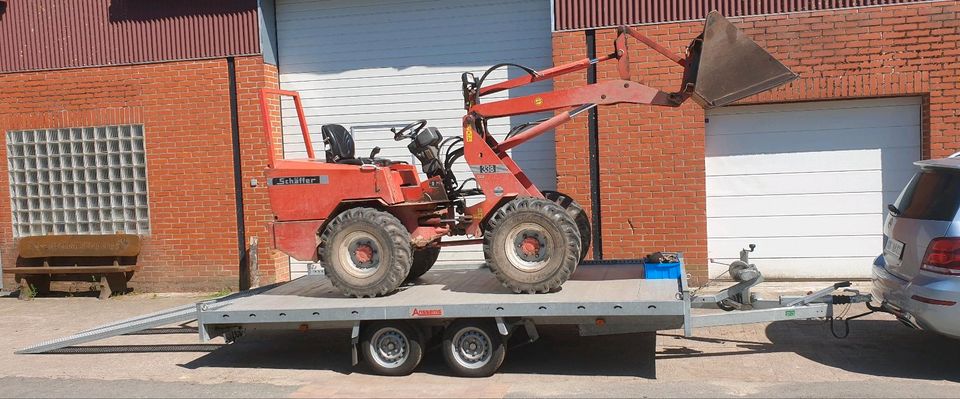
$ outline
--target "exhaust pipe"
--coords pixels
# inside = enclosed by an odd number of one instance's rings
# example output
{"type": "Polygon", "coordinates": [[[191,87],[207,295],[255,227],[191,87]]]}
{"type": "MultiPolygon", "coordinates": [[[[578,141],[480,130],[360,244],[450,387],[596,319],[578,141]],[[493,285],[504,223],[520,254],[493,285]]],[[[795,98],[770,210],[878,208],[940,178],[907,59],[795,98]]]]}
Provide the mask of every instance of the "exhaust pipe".
{"type": "Polygon", "coordinates": [[[703,33],[693,40],[688,49],[681,91],[691,93],[693,99],[705,109],[719,107],[790,82],[798,76],[740,31],[717,11],[712,11],[707,16],[703,33]]]}

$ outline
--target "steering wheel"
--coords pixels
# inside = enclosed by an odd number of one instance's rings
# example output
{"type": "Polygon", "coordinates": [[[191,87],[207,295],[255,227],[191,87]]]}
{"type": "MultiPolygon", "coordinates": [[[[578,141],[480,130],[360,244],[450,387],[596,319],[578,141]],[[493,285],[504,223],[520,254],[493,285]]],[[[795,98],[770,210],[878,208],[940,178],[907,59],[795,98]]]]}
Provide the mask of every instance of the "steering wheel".
{"type": "Polygon", "coordinates": [[[394,134],[395,141],[400,141],[405,138],[412,138],[416,134],[427,124],[426,120],[421,119],[411,123],[405,126],[398,131],[396,128],[391,128],[391,130],[394,134]]]}

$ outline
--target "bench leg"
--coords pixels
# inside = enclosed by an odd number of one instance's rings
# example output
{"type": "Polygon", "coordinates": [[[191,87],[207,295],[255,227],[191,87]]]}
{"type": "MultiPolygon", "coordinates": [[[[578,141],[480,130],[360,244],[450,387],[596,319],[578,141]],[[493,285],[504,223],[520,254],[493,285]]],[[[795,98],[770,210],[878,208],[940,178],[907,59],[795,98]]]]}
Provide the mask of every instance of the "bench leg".
{"type": "Polygon", "coordinates": [[[50,276],[46,275],[20,275],[18,280],[19,292],[18,300],[32,300],[36,295],[48,294],[50,290],[50,276]]]}
{"type": "Polygon", "coordinates": [[[109,280],[106,274],[100,276],[100,290],[99,299],[102,300],[108,299],[112,295],[112,291],[109,282],[109,280]]]}
{"type": "Polygon", "coordinates": [[[24,275],[19,278],[19,294],[18,299],[26,301],[32,299],[31,290],[28,280],[24,275]]]}

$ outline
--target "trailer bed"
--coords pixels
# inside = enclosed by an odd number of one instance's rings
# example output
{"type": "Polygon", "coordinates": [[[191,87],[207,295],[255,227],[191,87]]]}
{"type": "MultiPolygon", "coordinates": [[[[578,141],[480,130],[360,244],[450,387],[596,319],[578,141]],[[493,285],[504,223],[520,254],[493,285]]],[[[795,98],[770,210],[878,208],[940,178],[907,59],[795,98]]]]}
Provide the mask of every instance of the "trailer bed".
{"type": "Polygon", "coordinates": [[[516,294],[503,287],[487,269],[432,271],[413,283],[388,296],[373,298],[346,298],[322,276],[305,276],[260,294],[238,299],[222,306],[200,307],[200,323],[214,336],[219,335],[214,330],[231,326],[251,327],[291,323],[306,324],[311,328],[337,328],[368,320],[488,317],[539,319],[540,323],[579,324],[595,324],[596,318],[605,318],[604,323],[647,323],[652,331],[683,326],[684,306],[677,279],[652,280],[644,279],[642,265],[593,265],[580,267],[559,291],[545,294],[516,294]]]}

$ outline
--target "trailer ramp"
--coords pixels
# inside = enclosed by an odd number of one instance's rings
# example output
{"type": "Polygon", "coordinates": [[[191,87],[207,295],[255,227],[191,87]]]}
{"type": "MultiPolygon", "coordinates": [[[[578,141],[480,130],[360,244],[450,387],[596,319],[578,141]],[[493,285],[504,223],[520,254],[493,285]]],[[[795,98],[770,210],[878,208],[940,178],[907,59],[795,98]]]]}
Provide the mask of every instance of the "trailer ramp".
{"type": "MultiPolygon", "coordinates": [[[[134,333],[171,324],[189,322],[197,319],[197,305],[192,303],[126,319],[99,326],[71,335],[50,340],[16,351],[17,354],[40,354],[72,346],[91,342],[122,335],[134,333]]],[[[271,285],[210,300],[206,304],[211,307],[216,308],[227,305],[236,300],[261,293],[277,286],[271,285]]]]}

